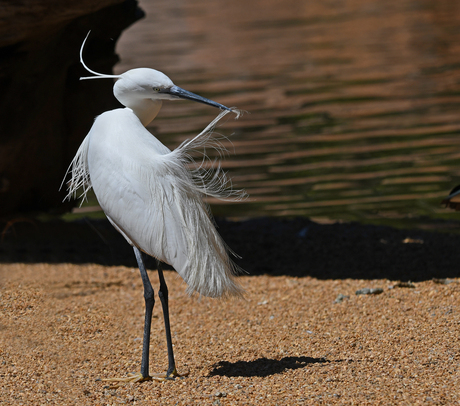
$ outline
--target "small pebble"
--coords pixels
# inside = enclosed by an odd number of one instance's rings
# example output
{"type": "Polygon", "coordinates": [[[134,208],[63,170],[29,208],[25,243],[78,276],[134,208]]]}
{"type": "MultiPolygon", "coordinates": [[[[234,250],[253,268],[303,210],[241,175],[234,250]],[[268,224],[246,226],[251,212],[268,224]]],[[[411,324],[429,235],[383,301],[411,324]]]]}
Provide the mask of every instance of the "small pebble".
{"type": "Polygon", "coordinates": [[[355,291],[356,295],[375,295],[383,293],[383,289],[381,288],[365,288],[355,291]]]}
{"type": "Polygon", "coordinates": [[[408,237],[401,241],[405,244],[422,244],[425,242],[421,239],[415,239],[408,237]]]}
{"type": "Polygon", "coordinates": [[[453,280],[444,278],[438,279],[440,278],[434,278],[432,279],[434,283],[441,284],[449,284],[453,282],[453,280]]]}
{"type": "Polygon", "coordinates": [[[415,288],[415,285],[413,283],[409,281],[405,282],[406,281],[402,281],[397,283],[392,287],[397,288],[395,287],[402,288],[415,288]]]}
{"type": "Polygon", "coordinates": [[[306,227],[304,228],[298,232],[298,237],[303,238],[305,238],[308,232],[309,228],[310,227],[306,227]]]}
{"type": "Polygon", "coordinates": [[[335,300],[334,303],[340,303],[345,299],[349,299],[349,295],[347,295],[339,294],[335,300]]]}

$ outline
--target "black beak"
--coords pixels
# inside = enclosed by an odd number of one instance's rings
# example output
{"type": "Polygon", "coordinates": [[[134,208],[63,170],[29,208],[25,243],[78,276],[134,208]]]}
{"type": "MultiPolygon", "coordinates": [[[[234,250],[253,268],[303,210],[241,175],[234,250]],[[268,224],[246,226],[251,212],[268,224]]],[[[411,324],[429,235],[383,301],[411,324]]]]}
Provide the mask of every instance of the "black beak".
{"type": "Polygon", "coordinates": [[[231,109],[223,105],[193,93],[174,85],[171,88],[162,90],[162,93],[166,93],[170,94],[179,98],[195,101],[209,105],[224,110],[232,111],[231,109]]]}

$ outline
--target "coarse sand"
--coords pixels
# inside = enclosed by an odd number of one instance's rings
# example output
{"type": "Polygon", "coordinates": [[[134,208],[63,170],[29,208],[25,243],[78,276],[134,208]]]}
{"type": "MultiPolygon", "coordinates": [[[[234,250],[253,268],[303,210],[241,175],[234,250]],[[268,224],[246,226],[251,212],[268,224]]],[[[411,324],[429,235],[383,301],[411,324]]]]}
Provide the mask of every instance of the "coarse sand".
{"type": "MultiPolygon", "coordinates": [[[[100,379],[123,376],[140,368],[144,309],[142,284],[137,267],[76,263],[25,263],[4,261],[0,266],[0,405],[270,405],[344,404],[371,405],[407,404],[450,405],[460,404],[460,306],[460,279],[456,277],[404,282],[383,278],[369,279],[274,275],[240,276],[239,280],[247,292],[245,300],[219,300],[186,296],[184,283],[174,271],[165,271],[170,294],[170,307],[173,341],[178,371],[189,376],[165,382],[154,381],[116,385],[100,379]],[[381,288],[374,291],[355,292],[366,288],[381,288]]],[[[157,299],[153,318],[150,363],[152,372],[164,372],[168,366],[161,305],[157,299]]],[[[403,246],[422,245],[423,240],[409,239],[403,246]]],[[[158,286],[157,274],[153,270],[150,275],[155,291],[158,286]]]]}

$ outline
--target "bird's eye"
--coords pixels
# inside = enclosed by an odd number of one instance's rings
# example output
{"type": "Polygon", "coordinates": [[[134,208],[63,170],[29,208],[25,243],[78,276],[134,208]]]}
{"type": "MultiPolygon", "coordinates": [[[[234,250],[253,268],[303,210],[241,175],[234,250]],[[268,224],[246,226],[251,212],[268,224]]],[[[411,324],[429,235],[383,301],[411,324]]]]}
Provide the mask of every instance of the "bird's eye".
{"type": "Polygon", "coordinates": [[[156,92],[160,92],[161,89],[159,87],[155,87],[152,89],[156,92]]]}

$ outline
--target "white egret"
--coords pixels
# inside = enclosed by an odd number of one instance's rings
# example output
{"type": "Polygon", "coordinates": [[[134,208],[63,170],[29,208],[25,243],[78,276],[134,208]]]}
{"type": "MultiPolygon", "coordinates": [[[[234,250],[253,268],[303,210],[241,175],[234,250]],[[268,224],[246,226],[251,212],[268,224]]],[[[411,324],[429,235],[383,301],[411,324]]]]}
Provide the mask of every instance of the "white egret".
{"type": "Polygon", "coordinates": [[[216,230],[207,206],[203,201],[204,196],[223,198],[238,198],[242,193],[226,188],[227,180],[219,166],[214,173],[197,164],[193,170],[188,169],[193,160],[190,156],[191,150],[212,145],[211,133],[217,122],[226,114],[233,112],[238,116],[240,112],[177,87],[165,74],[152,69],[144,68],[133,69],[119,75],[105,75],[89,69],[84,62],[82,55],[87,36],[80,49],[80,60],[85,69],[96,76],[80,79],[105,78],[115,78],[114,95],[125,107],[105,112],[96,118],[92,127],[78,150],[69,168],[71,176],[68,198],[75,196],[78,189],[83,188],[83,198],[92,186],[100,205],[109,220],[133,248],[141,274],[144,289],[145,317],[141,372],[120,380],[137,381],[155,379],[171,379],[178,375],[175,364],[170,329],[168,303],[168,291],[159,261],[170,264],[186,282],[188,292],[210,297],[241,296],[243,290],[234,278],[236,267],[229,257],[227,248],[216,230]],[[172,152],[145,128],[157,115],[164,100],[174,100],[188,99],[219,108],[223,111],[196,137],[183,143],[172,152]],[[154,376],[149,374],[149,349],[151,322],[154,303],[154,293],[142,259],[142,252],[157,259],[160,284],[158,295],[162,304],[166,334],[169,364],[166,375],[154,376]]]}

